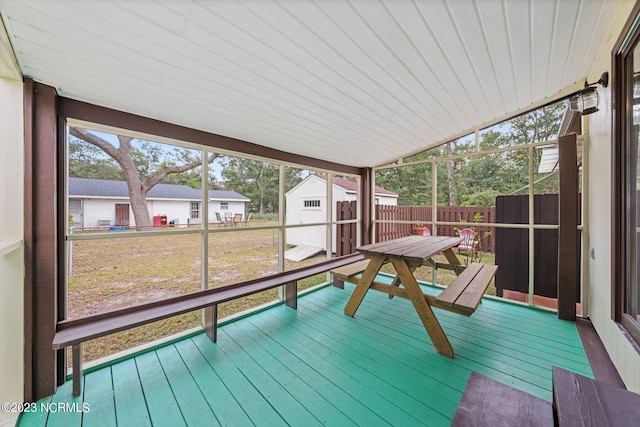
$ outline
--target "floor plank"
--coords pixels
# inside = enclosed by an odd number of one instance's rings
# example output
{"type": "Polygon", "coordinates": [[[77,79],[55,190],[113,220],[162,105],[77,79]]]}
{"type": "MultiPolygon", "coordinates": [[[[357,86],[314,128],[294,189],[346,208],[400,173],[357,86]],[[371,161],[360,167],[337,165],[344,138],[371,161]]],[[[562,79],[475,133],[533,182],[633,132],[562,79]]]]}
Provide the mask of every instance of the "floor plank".
{"type": "Polygon", "coordinates": [[[116,364],[111,367],[115,403],[116,419],[118,425],[150,426],[151,422],[148,411],[138,373],[135,360],[131,359],[116,364]]]}
{"type": "Polygon", "coordinates": [[[285,421],[268,400],[270,396],[261,392],[237,367],[232,355],[227,354],[222,347],[213,343],[203,335],[199,335],[191,339],[211,366],[215,366],[216,372],[237,401],[242,405],[242,409],[245,411],[252,423],[259,425],[287,425],[285,421]]]}
{"type": "Polygon", "coordinates": [[[154,426],[164,425],[169,426],[186,426],[184,418],[158,358],[157,352],[149,352],[135,358],[135,360],[147,407],[150,415],[151,421],[154,426]]]}
{"type": "MultiPolygon", "coordinates": [[[[191,377],[196,383],[202,395],[204,396],[216,419],[221,425],[245,426],[249,426],[253,425],[244,409],[234,397],[231,390],[229,389],[208,362],[192,340],[185,340],[175,344],[175,348],[179,353],[187,368],[191,377]]],[[[269,418],[272,408],[270,412],[265,411],[265,417],[269,418]]],[[[224,365],[219,368],[224,369],[224,365]]]]}
{"type": "Polygon", "coordinates": [[[83,401],[89,404],[89,411],[83,414],[82,426],[90,427],[106,427],[116,425],[116,415],[111,370],[110,368],[105,368],[90,373],[84,376],[84,392],[83,401]]]}
{"type": "Polygon", "coordinates": [[[219,425],[217,418],[199,388],[180,355],[174,346],[162,347],[156,351],[159,360],[185,422],[188,425],[205,425],[212,426],[219,425]]]}

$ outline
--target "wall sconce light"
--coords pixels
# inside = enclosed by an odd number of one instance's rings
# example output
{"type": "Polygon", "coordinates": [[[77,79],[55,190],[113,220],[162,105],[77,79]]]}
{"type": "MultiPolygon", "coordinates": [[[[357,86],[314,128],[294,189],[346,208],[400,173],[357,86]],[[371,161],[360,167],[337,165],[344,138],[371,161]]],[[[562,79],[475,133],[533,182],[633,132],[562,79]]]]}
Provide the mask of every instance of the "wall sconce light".
{"type": "Polygon", "coordinates": [[[605,88],[608,86],[608,72],[604,72],[601,76],[599,80],[593,83],[588,83],[585,79],[585,87],[578,93],[577,106],[582,115],[586,115],[594,113],[598,111],[599,97],[597,89],[595,85],[599,84],[605,88]]]}

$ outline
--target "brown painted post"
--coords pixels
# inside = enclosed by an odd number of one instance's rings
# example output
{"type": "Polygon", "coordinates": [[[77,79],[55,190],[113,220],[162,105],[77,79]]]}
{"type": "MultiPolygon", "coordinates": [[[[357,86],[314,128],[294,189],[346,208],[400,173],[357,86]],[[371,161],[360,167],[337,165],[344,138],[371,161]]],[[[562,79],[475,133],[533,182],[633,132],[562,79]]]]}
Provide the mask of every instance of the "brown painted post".
{"type": "Polygon", "coordinates": [[[576,306],[579,282],[578,277],[578,254],[579,250],[577,229],[578,219],[578,179],[576,134],[559,137],[559,145],[559,216],[558,261],[558,318],[565,320],[576,320],[576,306]]]}
{"type": "Polygon", "coordinates": [[[373,173],[371,168],[363,168],[361,171],[362,195],[361,199],[363,204],[360,207],[362,213],[361,236],[362,242],[360,243],[364,245],[367,244],[372,243],[372,213],[371,204],[373,197],[371,186],[373,178],[373,173]]]}
{"type": "Polygon", "coordinates": [[[57,237],[56,164],[57,160],[56,139],[57,119],[56,106],[57,98],[54,88],[27,80],[25,84],[25,271],[25,311],[26,317],[25,328],[26,372],[25,378],[31,382],[25,386],[25,400],[34,401],[53,394],[56,390],[58,372],[57,353],[51,348],[58,318],[57,267],[57,237]]]}
{"type": "Polygon", "coordinates": [[[204,329],[207,336],[213,343],[217,342],[217,325],[218,305],[214,304],[209,306],[204,309],[204,329]]]}
{"type": "Polygon", "coordinates": [[[285,292],[285,303],[289,308],[297,309],[297,281],[292,281],[284,284],[285,292]]]}

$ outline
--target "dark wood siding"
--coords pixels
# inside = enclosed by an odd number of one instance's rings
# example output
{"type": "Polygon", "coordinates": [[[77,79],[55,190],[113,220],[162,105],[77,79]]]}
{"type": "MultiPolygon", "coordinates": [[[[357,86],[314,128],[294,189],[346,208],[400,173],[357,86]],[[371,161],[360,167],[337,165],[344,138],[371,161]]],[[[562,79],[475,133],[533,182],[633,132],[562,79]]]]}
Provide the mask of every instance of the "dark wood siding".
{"type": "MultiPolygon", "coordinates": [[[[495,261],[500,267],[496,276],[496,289],[497,293],[500,297],[505,289],[528,293],[529,257],[529,231],[525,229],[514,229],[496,228],[495,233],[496,257],[495,261]]],[[[534,230],[534,294],[557,299],[558,247],[558,230],[534,230]]],[[[528,223],[529,196],[499,196],[496,200],[496,223],[524,224],[528,223]]],[[[557,194],[534,195],[534,224],[558,225],[559,199],[557,194]]],[[[579,260],[580,254],[577,254],[579,260]]]]}

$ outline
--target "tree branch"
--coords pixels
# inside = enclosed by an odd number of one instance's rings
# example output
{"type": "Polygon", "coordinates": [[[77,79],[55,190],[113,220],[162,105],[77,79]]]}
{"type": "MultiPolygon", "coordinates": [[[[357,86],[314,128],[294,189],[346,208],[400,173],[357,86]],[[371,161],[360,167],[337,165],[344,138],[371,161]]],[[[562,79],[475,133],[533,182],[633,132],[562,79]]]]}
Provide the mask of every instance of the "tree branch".
{"type": "MultiPolygon", "coordinates": [[[[159,183],[168,175],[174,173],[179,173],[187,171],[201,165],[203,163],[199,160],[182,165],[178,166],[171,166],[167,165],[154,174],[147,178],[143,184],[144,192],[148,191],[154,186],[159,183]]],[[[213,152],[207,160],[207,164],[211,164],[216,158],[222,156],[213,152]]]]}
{"type": "Polygon", "coordinates": [[[73,127],[69,127],[70,134],[78,138],[94,145],[100,148],[117,161],[120,162],[121,158],[119,150],[113,145],[107,141],[87,131],[88,130],[73,127]]]}

